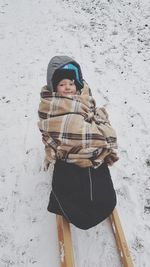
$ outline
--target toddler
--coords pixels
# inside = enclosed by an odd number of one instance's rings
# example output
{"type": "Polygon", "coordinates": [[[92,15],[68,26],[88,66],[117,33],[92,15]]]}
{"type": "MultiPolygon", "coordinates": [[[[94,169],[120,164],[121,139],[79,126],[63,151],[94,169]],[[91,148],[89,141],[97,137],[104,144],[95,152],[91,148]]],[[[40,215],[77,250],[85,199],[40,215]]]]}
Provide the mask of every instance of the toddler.
{"type": "Polygon", "coordinates": [[[75,60],[67,56],[57,56],[52,58],[48,66],[47,73],[47,85],[42,88],[41,95],[41,101],[39,107],[39,120],[38,125],[43,137],[46,155],[45,160],[45,169],[47,169],[51,161],[55,160],[54,170],[52,180],[52,189],[50,193],[50,197],[47,209],[50,212],[64,216],[67,221],[82,229],[89,229],[102,221],[110,215],[116,204],[116,194],[113,185],[108,165],[112,165],[118,158],[116,152],[113,150],[117,148],[117,139],[115,131],[112,127],[108,118],[108,114],[104,108],[97,108],[96,103],[92,96],[90,88],[83,78],[80,66],[75,60]]]}

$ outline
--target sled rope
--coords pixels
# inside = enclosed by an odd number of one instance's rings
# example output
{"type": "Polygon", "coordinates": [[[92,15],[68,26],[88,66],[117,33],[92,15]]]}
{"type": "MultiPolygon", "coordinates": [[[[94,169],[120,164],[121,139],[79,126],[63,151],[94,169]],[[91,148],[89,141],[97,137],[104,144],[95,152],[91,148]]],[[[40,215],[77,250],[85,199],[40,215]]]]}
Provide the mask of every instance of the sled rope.
{"type": "MultiPolygon", "coordinates": [[[[71,239],[71,235],[70,226],[63,216],[57,215],[56,216],[57,225],[58,237],[59,244],[60,258],[60,267],[75,267],[74,259],[73,254],[73,248],[71,239]]],[[[116,208],[115,208],[109,218],[115,238],[118,249],[123,267],[134,267],[129,250],[121,224],[118,213],[116,208]]]]}

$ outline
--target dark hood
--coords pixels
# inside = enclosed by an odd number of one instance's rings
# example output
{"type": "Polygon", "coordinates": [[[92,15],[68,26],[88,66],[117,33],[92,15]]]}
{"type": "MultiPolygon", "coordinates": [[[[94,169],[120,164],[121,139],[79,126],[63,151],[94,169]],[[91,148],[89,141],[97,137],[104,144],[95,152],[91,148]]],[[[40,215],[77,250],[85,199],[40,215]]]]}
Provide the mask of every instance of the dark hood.
{"type": "Polygon", "coordinates": [[[80,79],[83,80],[82,75],[81,69],[79,64],[73,59],[67,56],[56,56],[54,57],[50,60],[50,61],[48,65],[47,72],[47,86],[49,91],[53,92],[53,89],[52,78],[56,70],[62,67],[67,64],[72,63],[77,66],[80,74],[80,79]]]}

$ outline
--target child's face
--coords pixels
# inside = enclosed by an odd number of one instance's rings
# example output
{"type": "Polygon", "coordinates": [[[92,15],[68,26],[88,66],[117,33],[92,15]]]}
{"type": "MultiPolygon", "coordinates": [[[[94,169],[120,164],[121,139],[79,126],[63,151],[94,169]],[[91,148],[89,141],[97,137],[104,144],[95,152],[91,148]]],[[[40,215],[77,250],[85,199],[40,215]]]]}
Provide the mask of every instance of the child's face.
{"type": "Polygon", "coordinates": [[[64,96],[71,95],[75,95],[77,93],[77,89],[75,84],[74,81],[68,79],[64,79],[62,80],[58,83],[58,84],[56,88],[56,92],[57,91],[59,95],[64,96]]]}

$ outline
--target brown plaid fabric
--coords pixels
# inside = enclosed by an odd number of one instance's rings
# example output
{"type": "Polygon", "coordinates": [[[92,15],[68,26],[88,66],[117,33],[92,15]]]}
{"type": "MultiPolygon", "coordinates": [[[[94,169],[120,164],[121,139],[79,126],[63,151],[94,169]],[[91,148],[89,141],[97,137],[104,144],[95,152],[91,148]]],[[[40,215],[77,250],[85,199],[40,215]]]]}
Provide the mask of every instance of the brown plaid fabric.
{"type": "Polygon", "coordinates": [[[88,85],[85,83],[80,95],[70,96],[64,97],[60,96],[55,92],[49,92],[46,86],[42,88],[41,95],[41,100],[38,112],[40,120],[39,119],[38,125],[43,137],[43,141],[45,145],[46,159],[49,163],[53,159],[58,159],[58,158],[67,162],[74,163],[82,167],[92,166],[97,167],[106,159],[108,164],[112,165],[114,161],[119,159],[114,151],[117,147],[117,139],[115,131],[112,127],[108,119],[108,115],[105,108],[97,108],[95,101],[92,96],[88,85]]]}

